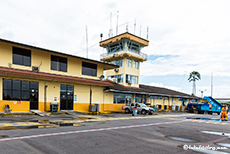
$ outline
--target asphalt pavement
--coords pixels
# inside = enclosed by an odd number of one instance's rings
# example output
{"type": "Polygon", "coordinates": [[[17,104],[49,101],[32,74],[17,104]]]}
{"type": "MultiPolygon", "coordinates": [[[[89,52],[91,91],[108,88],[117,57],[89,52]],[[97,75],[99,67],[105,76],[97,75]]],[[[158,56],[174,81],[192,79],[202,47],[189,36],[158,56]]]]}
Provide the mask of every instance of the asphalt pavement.
{"type": "Polygon", "coordinates": [[[52,115],[48,117],[40,117],[36,115],[24,115],[4,116],[0,118],[0,124],[13,124],[14,129],[1,129],[1,125],[0,126],[0,153],[14,154],[21,153],[42,153],[47,154],[60,153],[64,154],[71,153],[100,153],[104,154],[111,153],[122,153],[126,154],[147,153],[210,153],[230,153],[230,142],[229,138],[230,134],[230,122],[228,121],[223,122],[219,121],[219,115],[206,115],[183,113],[158,113],[154,115],[139,115],[135,117],[130,114],[116,113],[111,114],[106,114],[98,116],[90,115],[73,114],[69,115],[52,115]],[[35,126],[30,128],[25,125],[19,126],[25,122],[28,123],[37,123],[43,125],[43,127],[35,126]],[[56,127],[52,127],[52,125],[57,125],[56,127]],[[16,127],[24,127],[23,129],[16,127]],[[58,123],[63,125],[58,125],[58,123]]]}

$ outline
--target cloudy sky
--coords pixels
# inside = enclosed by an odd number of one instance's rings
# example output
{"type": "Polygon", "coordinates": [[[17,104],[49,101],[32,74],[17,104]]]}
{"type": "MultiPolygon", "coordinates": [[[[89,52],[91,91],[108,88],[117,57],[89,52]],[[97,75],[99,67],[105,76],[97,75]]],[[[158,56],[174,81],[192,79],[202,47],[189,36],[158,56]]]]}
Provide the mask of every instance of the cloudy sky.
{"type": "Polygon", "coordinates": [[[230,17],[229,0],[140,0],[116,0],[112,1],[104,0],[86,0],[82,1],[72,0],[3,0],[0,6],[0,38],[14,41],[84,57],[86,57],[86,25],[88,34],[89,58],[99,60],[101,55],[105,50],[99,47],[100,33],[103,33],[103,38],[107,40],[111,22],[114,36],[116,34],[117,14],[119,15],[118,20],[118,33],[125,32],[127,24],[129,32],[147,39],[147,27],[149,27],[148,41],[150,41],[149,46],[141,51],[148,54],[148,61],[141,64],[141,75],[140,82],[146,84],[170,88],[191,94],[192,90],[192,84],[187,81],[190,72],[197,71],[201,74],[201,80],[197,82],[197,96],[201,95],[200,91],[204,91],[204,95],[211,96],[211,74],[213,74],[213,97],[230,97],[230,17]],[[133,27],[136,20],[136,28],[133,27]]]}

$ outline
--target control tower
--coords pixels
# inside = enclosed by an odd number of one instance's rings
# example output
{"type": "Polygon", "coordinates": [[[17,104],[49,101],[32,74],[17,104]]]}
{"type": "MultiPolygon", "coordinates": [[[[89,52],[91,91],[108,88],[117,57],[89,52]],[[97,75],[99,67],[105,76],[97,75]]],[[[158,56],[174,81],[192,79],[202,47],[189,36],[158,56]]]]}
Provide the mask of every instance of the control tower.
{"type": "Polygon", "coordinates": [[[142,53],[141,50],[144,47],[149,45],[149,41],[137,36],[127,32],[122,34],[121,34],[102,41],[100,42],[100,46],[104,48],[106,48],[106,53],[100,55],[100,60],[109,63],[114,64],[120,66],[120,68],[109,70],[106,71],[106,78],[111,80],[114,82],[121,84],[125,86],[139,87],[140,64],[140,62],[147,61],[147,54],[142,53]]]}

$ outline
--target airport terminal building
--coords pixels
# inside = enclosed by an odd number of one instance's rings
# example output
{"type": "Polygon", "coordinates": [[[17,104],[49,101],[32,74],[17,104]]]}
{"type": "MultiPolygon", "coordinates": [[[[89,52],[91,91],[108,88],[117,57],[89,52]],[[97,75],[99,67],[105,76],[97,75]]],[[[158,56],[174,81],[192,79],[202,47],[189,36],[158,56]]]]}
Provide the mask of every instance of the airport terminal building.
{"type": "Polygon", "coordinates": [[[50,103],[59,103],[59,110],[89,111],[89,104],[100,104],[100,111],[121,111],[123,105],[132,102],[144,103],[148,105],[158,105],[159,109],[167,110],[176,105],[178,109],[185,105],[191,101],[199,101],[201,98],[169,89],[145,85],[139,83],[140,77],[140,63],[147,60],[147,55],[141,52],[142,48],[148,46],[148,41],[127,32],[107,39],[100,42],[100,46],[106,49],[106,53],[101,55],[101,61],[93,60],[60,52],[49,50],[4,39],[0,39],[0,51],[1,55],[0,59],[0,112],[4,112],[4,107],[8,104],[13,112],[28,112],[32,110],[50,111],[50,103]],[[104,79],[103,72],[106,71],[106,79],[104,79]]]}

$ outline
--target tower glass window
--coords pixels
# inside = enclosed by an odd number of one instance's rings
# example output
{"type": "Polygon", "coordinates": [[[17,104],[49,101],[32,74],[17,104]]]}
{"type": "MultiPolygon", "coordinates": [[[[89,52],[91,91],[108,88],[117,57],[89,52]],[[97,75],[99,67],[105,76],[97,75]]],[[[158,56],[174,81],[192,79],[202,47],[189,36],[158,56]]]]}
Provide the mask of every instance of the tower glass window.
{"type": "Polygon", "coordinates": [[[138,76],[137,76],[126,74],[126,83],[137,84],[138,84],[138,76]]]}
{"type": "Polygon", "coordinates": [[[31,66],[31,50],[21,48],[15,47],[13,47],[13,64],[15,64],[27,66],[31,66]]]}
{"type": "Polygon", "coordinates": [[[97,64],[88,63],[86,62],[82,62],[82,75],[95,76],[97,76],[97,64]]]}
{"type": "Polygon", "coordinates": [[[51,70],[55,70],[65,72],[67,72],[67,58],[57,56],[51,55],[51,70]]]}
{"type": "Polygon", "coordinates": [[[126,64],[127,62],[127,67],[133,68],[132,67],[132,59],[128,59],[127,57],[127,61],[126,64]]]}
{"type": "Polygon", "coordinates": [[[134,60],[134,67],[135,69],[139,69],[139,62],[134,60]]]}
{"type": "Polygon", "coordinates": [[[127,43],[128,49],[128,50],[135,53],[140,54],[140,45],[134,42],[130,41],[127,43]]]}
{"type": "Polygon", "coordinates": [[[123,67],[123,63],[124,59],[119,59],[117,60],[116,60],[108,62],[110,64],[119,65],[117,66],[123,67]]]}
{"type": "Polygon", "coordinates": [[[124,49],[124,42],[117,42],[113,44],[112,44],[107,47],[108,54],[109,54],[113,53],[118,52],[124,49]]]}
{"type": "Polygon", "coordinates": [[[118,75],[108,76],[108,79],[117,79],[117,83],[123,83],[123,74],[118,75]]]}

